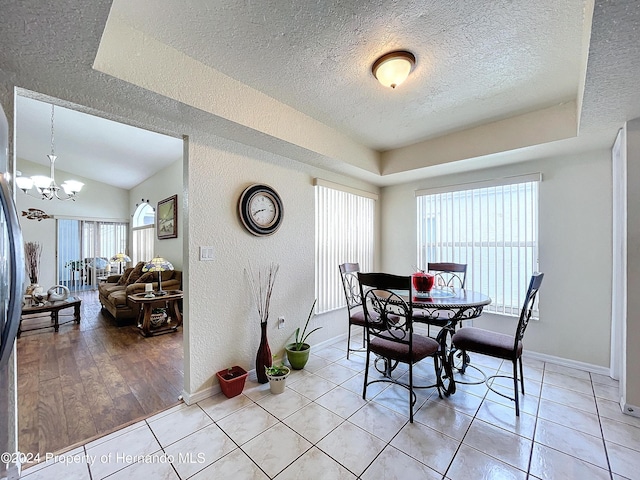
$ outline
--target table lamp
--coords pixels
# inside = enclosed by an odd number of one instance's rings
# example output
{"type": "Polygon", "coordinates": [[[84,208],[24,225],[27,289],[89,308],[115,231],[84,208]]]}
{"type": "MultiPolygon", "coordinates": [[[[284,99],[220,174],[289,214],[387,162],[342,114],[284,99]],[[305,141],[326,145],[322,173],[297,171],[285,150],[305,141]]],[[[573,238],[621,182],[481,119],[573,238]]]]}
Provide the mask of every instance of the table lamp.
{"type": "Polygon", "coordinates": [[[119,264],[119,273],[122,274],[122,265],[123,263],[127,263],[131,261],[130,257],[123,253],[117,253],[117,254],[112,257],[111,256],[110,262],[114,262],[119,264]]]}
{"type": "Polygon", "coordinates": [[[151,261],[145,264],[142,269],[143,272],[158,272],[158,279],[159,289],[156,295],[164,295],[167,293],[162,290],[161,281],[161,275],[163,271],[174,270],[174,266],[167,260],[162,257],[154,257],[151,261]]]}

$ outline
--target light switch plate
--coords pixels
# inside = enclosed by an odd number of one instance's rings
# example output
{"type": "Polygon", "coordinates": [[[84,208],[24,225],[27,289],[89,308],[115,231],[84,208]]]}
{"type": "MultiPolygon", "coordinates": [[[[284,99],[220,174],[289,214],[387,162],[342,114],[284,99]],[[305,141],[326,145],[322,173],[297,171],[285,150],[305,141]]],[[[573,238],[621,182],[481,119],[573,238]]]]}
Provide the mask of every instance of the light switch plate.
{"type": "Polygon", "coordinates": [[[214,260],[214,247],[210,246],[201,246],[200,248],[199,257],[200,261],[210,261],[214,260]]]}

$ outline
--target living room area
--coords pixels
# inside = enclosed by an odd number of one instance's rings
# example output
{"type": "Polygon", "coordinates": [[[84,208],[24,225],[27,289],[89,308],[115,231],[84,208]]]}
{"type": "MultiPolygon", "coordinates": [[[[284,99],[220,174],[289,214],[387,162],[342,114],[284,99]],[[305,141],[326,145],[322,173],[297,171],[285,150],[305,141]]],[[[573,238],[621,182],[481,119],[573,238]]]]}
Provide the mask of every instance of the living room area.
{"type": "MultiPolygon", "coordinates": [[[[169,334],[145,337],[138,327],[138,316],[144,305],[131,302],[128,297],[150,287],[157,291],[159,279],[164,290],[180,290],[182,286],[182,243],[178,212],[182,202],[182,140],[100,118],[74,109],[80,107],[28,91],[16,100],[16,150],[18,175],[32,178],[38,175],[52,176],[62,188],[51,200],[45,201],[37,188],[17,192],[16,202],[25,244],[35,249],[36,271],[28,275],[44,300],[53,293],[77,299],[79,309],[76,322],[71,309],[60,310],[60,326],[56,332],[47,312],[24,317],[17,345],[19,451],[45,454],[106,433],[178,403],[183,392],[183,328],[174,328],[169,334]],[[83,182],[82,190],[73,196],[63,192],[64,183],[70,179],[83,182]],[[167,261],[167,271],[141,271],[158,257],[167,261]],[[171,232],[158,232],[157,221],[167,222],[167,215],[171,216],[171,232]],[[60,155],[55,166],[49,155],[60,155]]],[[[163,305],[165,322],[175,320],[165,312],[167,305],[163,305]]]]}

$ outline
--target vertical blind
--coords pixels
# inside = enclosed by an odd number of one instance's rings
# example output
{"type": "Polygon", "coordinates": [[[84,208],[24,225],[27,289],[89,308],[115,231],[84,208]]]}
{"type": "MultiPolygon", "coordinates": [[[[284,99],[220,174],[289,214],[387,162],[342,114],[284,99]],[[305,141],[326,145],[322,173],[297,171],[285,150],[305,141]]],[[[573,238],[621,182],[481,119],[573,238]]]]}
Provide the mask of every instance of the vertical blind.
{"type": "Polygon", "coordinates": [[[155,233],[154,225],[147,226],[134,228],[132,232],[133,236],[133,243],[132,264],[134,265],[141,261],[149,262],[153,258],[154,254],[153,250],[155,233]]]}
{"type": "Polygon", "coordinates": [[[530,277],[538,268],[538,186],[540,174],[513,178],[495,185],[476,188],[417,192],[418,265],[425,270],[428,262],[451,262],[467,264],[467,288],[487,294],[492,298],[492,302],[485,310],[506,315],[519,315],[530,277]]]}
{"type": "Polygon", "coordinates": [[[128,223],[122,222],[109,222],[69,219],[57,219],[57,255],[58,283],[75,290],[89,288],[97,284],[97,276],[105,274],[110,266],[109,259],[117,253],[127,252],[127,241],[128,223]]]}
{"type": "Polygon", "coordinates": [[[361,195],[328,186],[332,183],[316,180],[316,282],[317,314],[346,306],[345,298],[338,266],[343,263],[359,263],[362,272],[373,270],[375,223],[375,195],[365,192],[361,195]]]}

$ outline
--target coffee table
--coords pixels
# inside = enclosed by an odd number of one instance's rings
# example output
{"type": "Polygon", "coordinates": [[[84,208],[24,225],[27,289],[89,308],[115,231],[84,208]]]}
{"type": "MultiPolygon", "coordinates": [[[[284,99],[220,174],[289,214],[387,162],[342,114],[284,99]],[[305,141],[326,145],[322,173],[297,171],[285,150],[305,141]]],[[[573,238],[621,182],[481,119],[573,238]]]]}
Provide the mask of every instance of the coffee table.
{"type": "MultiPolygon", "coordinates": [[[[69,297],[63,301],[47,302],[40,304],[27,304],[22,307],[22,312],[17,337],[20,337],[21,332],[54,327],[54,332],[58,332],[60,325],[72,322],[79,324],[81,319],[80,309],[81,303],[81,299],[77,297],[69,297]],[[23,321],[28,321],[42,319],[38,314],[49,313],[51,319],[50,324],[44,325],[41,324],[32,328],[24,329],[22,327],[23,321]],[[59,322],[59,311],[73,307],[74,311],[71,319],[63,322],[59,322]],[[26,314],[29,316],[25,318],[26,314]]],[[[65,314],[62,316],[71,316],[65,314]]]]}

